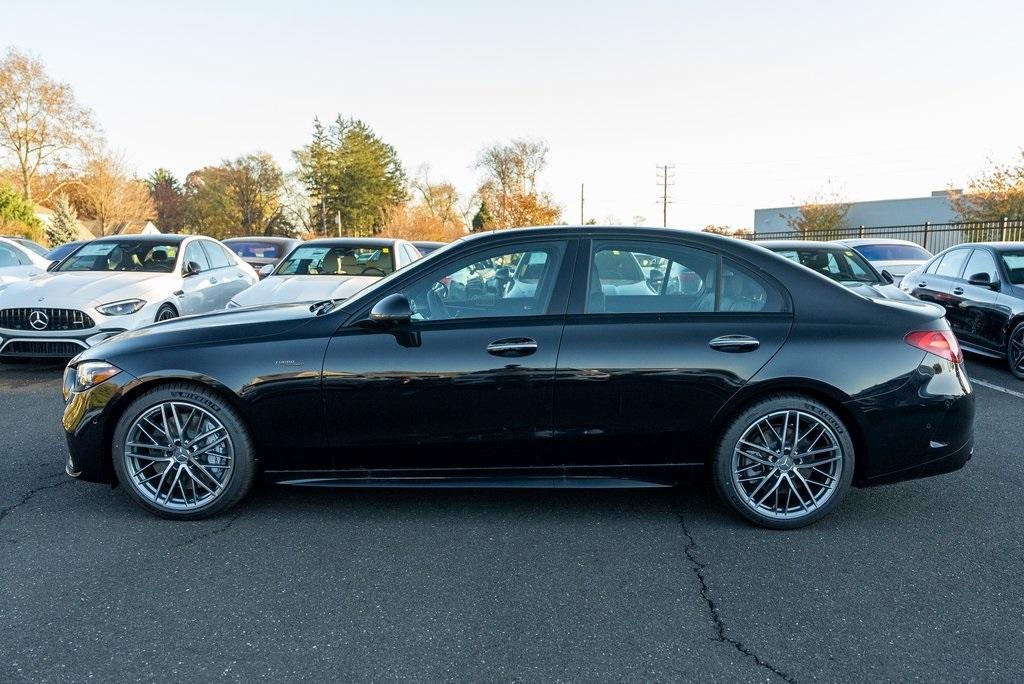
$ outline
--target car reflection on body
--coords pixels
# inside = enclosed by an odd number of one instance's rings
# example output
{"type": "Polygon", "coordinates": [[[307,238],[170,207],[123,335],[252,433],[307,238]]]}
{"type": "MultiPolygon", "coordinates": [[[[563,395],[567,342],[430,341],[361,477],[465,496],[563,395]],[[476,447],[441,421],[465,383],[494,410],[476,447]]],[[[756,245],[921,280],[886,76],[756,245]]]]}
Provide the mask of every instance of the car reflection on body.
{"type": "Polygon", "coordinates": [[[276,267],[265,267],[264,276],[260,283],[234,297],[226,306],[231,309],[284,303],[310,303],[329,300],[344,300],[375,281],[421,258],[419,253],[408,241],[383,238],[328,238],[301,243],[282,259],[276,267]]]}
{"type": "Polygon", "coordinates": [[[745,241],[704,233],[657,229],[583,227],[507,230],[467,237],[377,281],[343,302],[244,309],[147,327],[112,339],[76,357],[66,369],[64,426],[70,450],[67,473],[83,480],[119,484],[134,501],[155,514],[189,520],[222,512],[241,501],[257,477],[277,483],[340,487],[653,487],[670,485],[707,466],[717,492],[737,513],[762,526],[790,529],[816,521],[834,509],[851,486],[866,486],[943,473],[963,467],[972,455],[974,399],[956,339],[939,310],[922,302],[866,299],[808,269],[745,241]],[[686,288],[672,287],[672,277],[643,277],[638,258],[656,256],[663,274],[686,273],[686,288]],[[523,264],[533,287],[514,291],[506,277],[523,264]]]}

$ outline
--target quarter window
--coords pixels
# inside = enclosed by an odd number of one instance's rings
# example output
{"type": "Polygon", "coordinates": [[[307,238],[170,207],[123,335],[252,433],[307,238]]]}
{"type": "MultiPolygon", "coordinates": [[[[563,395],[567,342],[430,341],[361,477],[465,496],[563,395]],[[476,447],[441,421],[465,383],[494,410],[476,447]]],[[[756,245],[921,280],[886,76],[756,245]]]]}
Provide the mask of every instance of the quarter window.
{"type": "Polygon", "coordinates": [[[564,242],[515,245],[488,252],[480,252],[436,270],[403,289],[414,310],[414,319],[424,321],[543,315],[547,311],[565,248],[564,242]]]}

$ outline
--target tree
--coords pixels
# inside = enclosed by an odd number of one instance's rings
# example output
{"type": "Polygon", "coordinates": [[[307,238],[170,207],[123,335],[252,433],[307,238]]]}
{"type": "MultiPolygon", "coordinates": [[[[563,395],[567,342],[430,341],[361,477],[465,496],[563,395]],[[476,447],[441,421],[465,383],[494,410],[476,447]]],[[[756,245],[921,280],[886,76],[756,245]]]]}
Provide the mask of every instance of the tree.
{"type": "Polygon", "coordinates": [[[730,235],[733,233],[732,229],[725,225],[707,225],[701,231],[720,235],[730,235]]]}
{"type": "Polygon", "coordinates": [[[67,194],[62,194],[57,197],[52,217],[45,229],[45,236],[51,248],[59,246],[75,240],[79,238],[77,213],[67,194]]]}
{"type": "MultiPolygon", "coordinates": [[[[97,127],[89,110],[78,104],[69,85],[55,81],[47,75],[41,62],[13,49],[0,61],[0,148],[13,158],[16,167],[19,189],[25,199],[32,200],[35,181],[40,174],[45,173],[61,176],[91,147],[97,135],[97,127]]],[[[59,182],[49,189],[44,201],[67,183],[59,182]]]]}
{"type": "Polygon", "coordinates": [[[481,231],[491,227],[493,222],[486,200],[482,200],[479,208],[472,219],[471,226],[472,231],[481,231]]]}
{"type": "Polygon", "coordinates": [[[180,232],[184,225],[185,199],[182,185],[171,171],[164,168],[159,168],[150,174],[146,182],[148,188],[156,210],[158,227],[163,233],[175,233],[180,232]]]}
{"type": "Polygon", "coordinates": [[[952,207],[962,221],[998,221],[1004,218],[1017,219],[1024,218],[1024,150],[1020,150],[1022,159],[1015,164],[1001,164],[990,162],[991,168],[978,177],[971,179],[963,192],[950,191],[949,196],[952,207]]]}
{"type": "Polygon", "coordinates": [[[90,158],[86,165],[85,173],[73,189],[73,198],[81,214],[87,218],[95,220],[100,237],[121,224],[137,220],[148,220],[156,216],[156,209],[145,182],[136,178],[130,173],[122,156],[108,151],[104,151],[90,158]]]}
{"type": "Polygon", "coordinates": [[[797,214],[793,216],[779,215],[785,218],[788,226],[803,237],[811,239],[830,239],[839,237],[841,231],[850,227],[846,220],[851,205],[842,199],[838,192],[825,190],[815,195],[802,203],[797,214]]]}
{"type": "Polygon", "coordinates": [[[267,152],[255,152],[230,160],[224,160],[221,165],[208,167],[189,173],[184,193],[183,223],[189,230],[220,238],[241,235],[272,235],[276,232],[291,234],[291,225],[285,214],[284,200],[285,190],[285,177],[279,166],[267,152]]]}
{"type": "Polygon", "coordinates": [[[42,237],[43,222],[35,215],[35,206],[31,201],[27,200],[14,188],[0,183],[0,235],[19,236],[37,240],[42,237]]]}
{"type": "Polygon", "coordinates": [[[383,142],[368,125],[358,119],[338,117],[333,125],[325,129],[318,120],[314,121],[313,139],[310,144],[294,153],[299,169],[298,174],[313,201],[314,210],[318,215],[320,231],[327,233],[336,232],[353,235],[367,235],[378,231],[384,222],[387,210],[407,201],[406,175],[393,147],[383,142]]]}
{"type": "Polygon", "coordinates": [[[185,231],[192,233],[205,235],[219,239],[239,235],[241,220],[240,212],[230,196],[230,190],[222,167],[206,167],[187,174],[184,186],[184,201],[183,222],[185,231]]]}
{"type": "Polygon", "coordinates": [[[515,139],[508,143],[497,143],[486,148],[479,154],[475,167],[483,172],[483,180],[477,192],[483,203],[488,207],[490,218],[486,227],[499,229],[519,226],[553,225],[561,218],[561,210],[547,194],[538,190],[537,179],[545,167],[549,149],[546,143],[538,140],[515,139]]]}
{"type": "Polygon", "coordinates": [[[454,185],[449,182],[433,183],[429,177],[429,166],[424,164],[410,184],[419,201],[419,206],[441,225],[454,231],[464,232],[464,220],[459,207],[459,195],[454,185]]]}

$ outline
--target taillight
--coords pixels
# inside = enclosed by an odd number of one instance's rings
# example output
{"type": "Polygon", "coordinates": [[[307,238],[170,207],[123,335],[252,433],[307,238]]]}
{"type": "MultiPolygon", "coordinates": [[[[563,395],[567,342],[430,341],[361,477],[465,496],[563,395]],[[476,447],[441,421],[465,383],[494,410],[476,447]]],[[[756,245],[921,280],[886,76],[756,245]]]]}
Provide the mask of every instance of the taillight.
{"type": "Polygon", "coordinates": [[[963,359],[963,353],[955,336],[949,329],[940,331],[922,331],[912,332],[906,335],[905,341],[909,344],[926,352],[931,353],[957,364],[962,363],[963,359]]]}

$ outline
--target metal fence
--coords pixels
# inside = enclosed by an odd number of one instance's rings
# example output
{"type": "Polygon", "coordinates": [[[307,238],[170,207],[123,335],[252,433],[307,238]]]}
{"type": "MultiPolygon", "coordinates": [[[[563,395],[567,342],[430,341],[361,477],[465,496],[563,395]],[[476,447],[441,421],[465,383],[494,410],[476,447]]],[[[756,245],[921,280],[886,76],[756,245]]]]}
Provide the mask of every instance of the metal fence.
{"type": "Polygon", "coordinates": [[[965,242],[993,242],[1024,241],[1024,219],[1003,219],[998,221],[977,222],[931,223],[908,225],[845,228],[811,233],[789,231],[749,234],[743,237],[753,240],[804,239],[817,240],[833,240],[859,238],[895,238],[915,242],[933,253],[965,242]]]}

